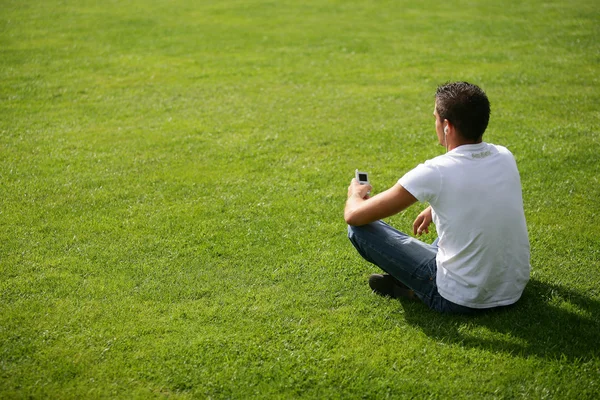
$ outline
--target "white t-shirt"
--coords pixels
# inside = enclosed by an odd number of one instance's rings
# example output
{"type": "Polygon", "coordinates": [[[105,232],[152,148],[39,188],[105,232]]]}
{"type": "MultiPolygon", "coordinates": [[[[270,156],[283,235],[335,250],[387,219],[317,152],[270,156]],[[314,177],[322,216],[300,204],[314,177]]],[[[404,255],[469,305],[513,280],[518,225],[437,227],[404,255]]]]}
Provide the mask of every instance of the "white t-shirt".
{"type": "Polygon", "coordinates": [[[432,208],[433,221],[438,232],[437,275],[436,280],[439,293],[446,299],[458,304],[474,308],[485,308],[512,304],[519,299],[529,279],[530,269],[530,249],[523,207],[522,193],[519,173],[512,153],[504,147],[483,142],[478,144],[460,146],[445,154],[427,161],[405,174],[398,182],[421,202],[428,202],[432,208]]]}

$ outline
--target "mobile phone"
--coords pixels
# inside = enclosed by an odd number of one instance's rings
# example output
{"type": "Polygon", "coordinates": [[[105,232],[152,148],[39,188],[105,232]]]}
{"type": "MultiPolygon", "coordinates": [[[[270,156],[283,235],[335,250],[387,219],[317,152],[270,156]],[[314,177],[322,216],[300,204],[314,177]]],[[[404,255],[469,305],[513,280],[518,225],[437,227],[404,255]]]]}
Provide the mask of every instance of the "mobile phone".
{"type": "Polygon", "coordinates": [[[367,184],[369,184],[368,176],[367,172],[362,172],[357,169],[355,171],[355,177],[358,182],[362,185],[367,184]]]}

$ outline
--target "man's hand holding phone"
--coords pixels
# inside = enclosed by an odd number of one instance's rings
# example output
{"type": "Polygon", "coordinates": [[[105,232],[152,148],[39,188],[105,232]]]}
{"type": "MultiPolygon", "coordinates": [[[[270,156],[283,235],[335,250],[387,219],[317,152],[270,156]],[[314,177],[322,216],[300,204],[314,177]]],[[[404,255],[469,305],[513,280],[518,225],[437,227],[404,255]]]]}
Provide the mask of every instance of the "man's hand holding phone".
{"type": "Polygon", "coordinates": [[[348,197],[355,196],[360,197],[358,198],[368,199],[372,188],[369,182],[367,173],[356,170],[355,173],[355,177],[352,181],[348,189],[348,197]]]}

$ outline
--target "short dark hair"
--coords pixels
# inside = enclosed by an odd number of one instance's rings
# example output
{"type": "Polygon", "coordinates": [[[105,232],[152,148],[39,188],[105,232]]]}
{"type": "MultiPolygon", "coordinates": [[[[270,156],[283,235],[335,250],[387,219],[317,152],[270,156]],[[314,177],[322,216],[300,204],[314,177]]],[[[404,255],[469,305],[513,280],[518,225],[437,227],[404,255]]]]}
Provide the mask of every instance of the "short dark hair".
{"type": "Polygon", "coordinates": [[[477,86],[466,82],[453,82],[438,86],[436,93],[436,109],[438,114],[442,121],[446,119],[452,123],[456,128],[461,136],[466,139],[476,141],[481,138],[487,127],[490,115],[490,103],[484,91],[477,86]]]}

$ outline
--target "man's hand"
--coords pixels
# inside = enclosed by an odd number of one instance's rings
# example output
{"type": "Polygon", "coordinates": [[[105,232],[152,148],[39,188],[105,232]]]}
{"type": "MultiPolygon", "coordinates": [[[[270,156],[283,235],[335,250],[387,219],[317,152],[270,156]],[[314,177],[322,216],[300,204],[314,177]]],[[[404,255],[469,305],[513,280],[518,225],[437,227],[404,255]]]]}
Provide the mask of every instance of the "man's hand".
{"type": "Polygon", "coordinates": [[[371,191],[372,187],[370,184],[362,185],[354,178],[353,178],[348,189],[348,198],[354,196],[358,197],[362,199],[367,199],[370,197],[368,193],[371,191]]]}
{"type": "Polygon", "coordinates": [[[424,232],[429,234],[429,226],[432,221],[432,210],[430,205],[423,211],[418,215],[413,224],[413,234],[420,236],[424,232]]]}

